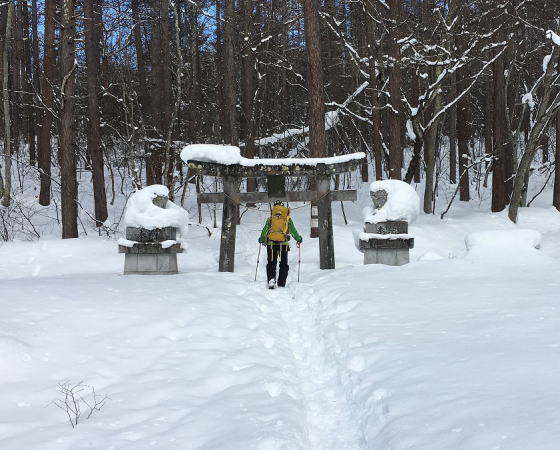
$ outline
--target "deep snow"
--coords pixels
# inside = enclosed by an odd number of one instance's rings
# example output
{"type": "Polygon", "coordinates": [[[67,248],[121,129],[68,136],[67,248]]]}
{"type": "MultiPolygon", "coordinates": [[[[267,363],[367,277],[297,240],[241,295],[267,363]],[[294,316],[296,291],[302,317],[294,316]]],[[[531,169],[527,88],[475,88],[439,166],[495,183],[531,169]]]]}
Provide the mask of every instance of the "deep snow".
{"type": "Polygon", "coordinates": [[[188,253],[178,255],[181,274],[173,276],[122,276],[123,257],[117,253],[117,239],[91,238],[4,243],[0,247],[0,448],[5,449],[334,449],[556,449],[560,440],[560,295],[560,214],[552,208],[523,208],[518,227],[509,222],[505,213],[489,214],[473,202],[467,206],[457,203],[444,220],[422,214],[409,230],[416,237],[410,265],[400,267],[362,266],[362,256],[354,246],[353,232],[361,228],[361,211],[369,202],[368,185],[363,185],[356,204],[346,206],[350,224],[345,227],[335,204],[336,271],[318,271],[318,242],[308,238],[309,207],[293,209],[294,220],[303,237],[301,283],[297,283],[297,248],[291,250],[288,289],[266,291],[262,252],[257,284],[253,280],[258,248],[256,241],[267,210],[246,212],[237,235],[236,274],[217,274],[218,231],[209,238],[204,229],[192,227],[187,237],[188,253]],[[72,430],[64,413],[49,403],[58,398],[57,384],[66,380],[93,385],[99,394],[111,397],[103,408],[72,430]],[[502,256],[489,238],[475,239],[477,251],[466,252],[465,236],[485,230],[513,230],[534,229],[543,235],[539,251],[528,245],[502,256]]]}

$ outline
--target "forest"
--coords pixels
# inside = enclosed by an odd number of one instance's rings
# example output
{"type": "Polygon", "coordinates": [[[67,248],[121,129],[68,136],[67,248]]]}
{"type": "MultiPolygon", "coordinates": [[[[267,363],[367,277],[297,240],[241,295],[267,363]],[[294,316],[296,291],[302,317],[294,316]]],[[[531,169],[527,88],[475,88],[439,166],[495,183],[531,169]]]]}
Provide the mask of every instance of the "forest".
{"type": "Polygon", "coordinates": [[[559,450],[560,435],[560,0],[0,0],[0,450],[119,450],[481,450],[559,450]]]}
{"type": "MultiPolygon", "coordinates": [[[[491,189],[491,211],[506,210],[515,223],[519,207],[531,204],[527,194],[534,173],[553,189],[553,205],[560,210],[560,81],[560,2],[554,0],[7,0],[0,5],[0,52],[2,165],[0,179],[2,239],[13,239],[16,228],[30,230],[27,236],[40,237],[31,217],[54,202],[64,238],[77,237],[79,219],[110,232],[107,207],[128,190],[156,183],[166,184],[182,204],[187,183],[199,192],[219,189],[211,182],[188,173],[177,155],[189,143],[222,143],[241,147],[244,157],[329,156],[361,151],[366,153],[360,180],[393,178],[422,184],[423,212],[435,213],[440,185],[456,185],[457,201],[469,202],[483,186],[491,189]],[[94,198],[91,206],[81,201],[80,185],[87,185],[94,198]]],[[[258,180],[248,180],[246,190],[259,190],[258,180]]]]}

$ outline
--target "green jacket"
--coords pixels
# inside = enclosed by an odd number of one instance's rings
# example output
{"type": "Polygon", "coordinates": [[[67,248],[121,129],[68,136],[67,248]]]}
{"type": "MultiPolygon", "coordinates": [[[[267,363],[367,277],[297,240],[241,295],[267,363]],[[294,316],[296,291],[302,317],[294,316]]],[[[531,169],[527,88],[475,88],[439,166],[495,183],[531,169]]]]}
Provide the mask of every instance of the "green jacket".
{"type": "MultiPolygon", "coordinates": [[[[267,237],[270,227],[271,220],[272,219],[268,218],[261,232],[260,238],[260,242],[266,242],[268,246],[274,243],[278,245],[278,242],[270,241],[267,237]]],[[[291,218],[289,218],[288,223],[288,233],[299,243],[302,239],[295,226],[291,218]]],[[[280,244],[283,245],[288,245],[289,235],[287,237],[288,239],[280,244]]]]}

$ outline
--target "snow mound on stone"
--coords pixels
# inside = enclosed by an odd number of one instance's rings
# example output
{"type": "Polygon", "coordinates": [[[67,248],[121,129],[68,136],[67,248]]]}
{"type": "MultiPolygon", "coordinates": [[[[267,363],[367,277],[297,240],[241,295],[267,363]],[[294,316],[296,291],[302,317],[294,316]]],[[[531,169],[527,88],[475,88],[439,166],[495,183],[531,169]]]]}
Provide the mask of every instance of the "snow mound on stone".
{"type": "Polygon", "coordinates": [[[168,196],[170,190],[165,186],[156,184],[143,188],[132,194],[127,204],[124,216],[124,221],[126,226],[135,227],[141,227],[150,230],[166,227],[177,227],[182,237],[186,237],[188,226],[189,218],[186,210],[176,205],[172,201],[167,201],[165,209],[154,205],[152,201],[156,196],[168,196]]]}
{"type": "Polygon", "coordinates": [[[385,221],[406,221],[410,224],[418,217],[419,213],[420,198],[414,189],[408,183],[398,180],[382,180],[373,182],[370,186],[371,193],[383,190],[387,192],[387,202],[382,208],[375,210],[370,207],[364,208],[365,222],[370,223],[377,223],[385,221]]]}
{"type": "Polygon", "coordinates": [[[528,262],[534,260],[534,257],[541,254],[536,250],[541,248],[542,235],[537,231],[529,229],[512,229],[510,230],[490,230],[475,232],[470,234],[465,237],[465,242],[468,252],[468,257],[472,259],[482,260],[495,259],[501,260],[505,263],[510,261],[515,263],[521,260],[528,262]]]}
{"type": "Polygon", "coordinates": [[[193,144],[184,147],[181,153],[181,159],[185,162],[192,161],[198,161],[229,165],[240,165],[246,167],[254,167],[258,165],[285,165],[316,166],[319,164],[329,164],[342,163],[365,158],[365,153],[361,152],[323,158],[261,158],[250,159],[242,156],[239,148],[235,146],[220,145],[212,144],[193,144]]]}
{"type": "Polygon", "coordinates": [[[182,151],[181,156],[182,160],[186,162],[192,160],[207,162],[217,162],[228,165],[240,164],[242,158],[240,148],[234,146],[210,144],[194,144],[186,146],[182,151]]]}

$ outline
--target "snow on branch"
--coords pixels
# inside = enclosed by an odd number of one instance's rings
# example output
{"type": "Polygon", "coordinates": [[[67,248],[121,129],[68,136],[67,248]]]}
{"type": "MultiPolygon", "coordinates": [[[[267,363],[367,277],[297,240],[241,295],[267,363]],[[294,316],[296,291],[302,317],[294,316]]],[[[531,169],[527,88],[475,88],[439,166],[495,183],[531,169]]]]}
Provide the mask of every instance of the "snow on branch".
{"type": "Polygon", "coordinates": [[[547,29],[546,34],[547,39],[550,39],[556,45],[560,46],[560,36],[553,31],[552,30],[548,30],[547,29]]]}
{"type": "MultiPolygon", "coordinates": [[[[340,122],[340,115],[341,111],[352,113],[348,110],[348,106],[354,101],[356,97],[366,89],[370,82],[365,81],[354,91],[352,92],[342,104],[330,103],[328,104],[337,106],[337,109],[325,113],[325,132],[337,126],[340,122]]],[[[283,140],[289,139],[307,134],[309,133],[309,127],[305,127],[288,129],[282,132],[273,134],[270,136],[255,140],[255,145],[258,146],[274,145],[283,140]]]]}
{"type": "MultiPolygon", "coordinates": [[[[287,129],[279,133],[272,134],[271,136],[266,137],[255,140],[255,145],[258,146],[274,145],[281,141],[304,135],[309,133],[309,127],[306,126],[301,128],[295,128],[287,129]]],[[[327,131],[339,124],[339,116],[338,118],[339,109],[332,111],[325,112],[325,131],[327,131]]]]}
{"type": "Polygon", "coordinates": [[[477,82],[479,78],[490,65],[503,54],[507,47],[503,47],[494,57],[485,63],[482,67],[472,78],[472,82],[454,99],[449,103],[442,108],[437,114],[435,114],[424,128],[425,129],[429,129],[436,121],[443,113],[444,115],[447,109],[448,109],[458,102],[462,97],[468,93],[477,82]]]}

